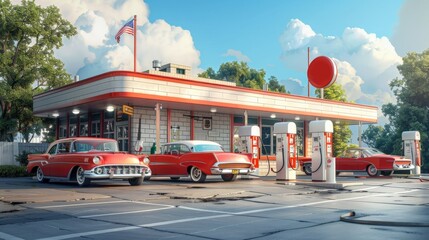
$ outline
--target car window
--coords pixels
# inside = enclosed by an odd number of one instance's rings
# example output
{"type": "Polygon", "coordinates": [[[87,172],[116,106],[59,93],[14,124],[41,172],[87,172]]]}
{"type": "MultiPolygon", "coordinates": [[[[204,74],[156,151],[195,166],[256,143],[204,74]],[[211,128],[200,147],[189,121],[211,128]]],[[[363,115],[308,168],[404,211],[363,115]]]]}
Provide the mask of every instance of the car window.
{"type": "Polygon", "coordinates": [[[66,153],[70,152],[70,148],[71,144],[70,142],[60,142],[62,143],[58,143],[58,153],[66,153]]]}
{"type": "Polygon", "coordinates": [[[73,151],[76,152],[85,152],[89,151],[93,149],[93,145],[89,142],[83,142],[75,141],[73,144],[73,151]]]}
{"type": "Polygon", "coordinates": [[[170,152],[169,148],[170,150],[170,145],[165,145],[161,146],[161,153],[164,154],[169,154],[170,152]]]}
{"type": "Polygon", "coordinates": [[[113,141],[108,141],[104,142],[93,142],[97,145],[93,148],[99,151],[109,151],[117,152],[118,150],[117,142],[113,141]]]}
{"type": "Polygon", "coordinates": [[[53,155],[57,154],[56,153],[57,145],[56,143],[55,145],[51,147],[48,151],[48,154],[53,155]]]}
{"type": "Polygon", "coordinates": [[[193,151],[196,152],[223,152],[223,150],[221,146],[212,144],[198,144],[193,147],[193,151]]]}
{"type": "Polygon", "coordinates": [[[183,154],[191,152],[191,151],[188,147],[188,146],[181,144],[180,147],[180,154],[183,154]]]}

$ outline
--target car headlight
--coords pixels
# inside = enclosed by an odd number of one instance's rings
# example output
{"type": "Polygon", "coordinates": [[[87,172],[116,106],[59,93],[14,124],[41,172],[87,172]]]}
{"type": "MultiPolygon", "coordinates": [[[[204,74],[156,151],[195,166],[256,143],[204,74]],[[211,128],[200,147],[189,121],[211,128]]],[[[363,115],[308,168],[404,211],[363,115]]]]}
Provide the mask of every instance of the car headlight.
{"type": "Polygon", "coordinates": [[[143,163],[147,165],[151,162],[150,161],[149,158],[145,157],[143,160],[143,163]]]}
{"type": "Polygon", "coordinates": [[[101,157],[97,156],[96,155],[93,159],[93,163],[96,164],[100,164],[101,162],[101,157]]]}

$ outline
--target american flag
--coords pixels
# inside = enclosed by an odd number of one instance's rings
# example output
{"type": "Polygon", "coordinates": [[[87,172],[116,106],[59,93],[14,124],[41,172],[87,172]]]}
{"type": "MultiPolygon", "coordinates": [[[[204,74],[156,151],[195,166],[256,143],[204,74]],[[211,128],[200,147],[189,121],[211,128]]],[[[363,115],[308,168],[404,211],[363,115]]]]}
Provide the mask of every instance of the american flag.
{"type": "Polygon", "coordinates": [[[123,26],[118,32],[115,36],[116,41],[119,43],[120,41],[120,36],[125,33],[127,33],[131,35],[134,35],[134,19],[132,19],[123,26]]]}

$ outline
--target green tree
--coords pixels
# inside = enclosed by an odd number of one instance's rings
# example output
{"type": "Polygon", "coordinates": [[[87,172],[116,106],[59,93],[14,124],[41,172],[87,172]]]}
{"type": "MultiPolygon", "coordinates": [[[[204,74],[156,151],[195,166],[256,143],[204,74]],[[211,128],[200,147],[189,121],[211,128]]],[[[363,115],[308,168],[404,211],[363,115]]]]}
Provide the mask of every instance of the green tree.
{"type": "MultiPolygon", "coordinates": [[[[338,123],[334,124],[333,143],[333,150],[334,156],[340,156],[346,149],[350,147],[349,142],[351,138],[352,133],[348,125],[343,122],[338,123]]],[[[344,89],[339,84],[335,83],[324,90],[324,99],[336,100],[342,102],[347,102],[346,94],[344,89]]],[[[319,98],[322,95],[320,89],[316,89],[316,94],[319,98]]]]}
{"type": "Polygon", "coordinates": [[[268,80],[268,89],[271,91],[277,92],[286,93],[286,90],[284,85],[280,85],[280,84],[275,76],[271,76],[268,80]]]}
{"type": "Polygon", "coordinates": [[[231,62],[227,62],[220,65],[219,69],[216,73],[212,68],[208,68],[207,70],[197,76],[213,79],[224,80],[224,81],[235,82],[239,86],[256,89],[263,89],[263,85],[265,84],[265,71],[262,69],[258,70],[250,68],[245,62],[240,62],[235,61],[231,62]]]}
{"type": "Polygon", "coordinates": [[[425,151],[425,146],[429,146],[428,130],[429,122],[429,49],[420,54],[413,52],[408,54],[403,59],[403,64],[397,67],[402,77],[394,79],[390,84],[392,90],[397,99],[397,103],[391,103],[383,105],[382,110],[384,115],[387,116],[390,122],[389,125],[384,126],[384,130],[390,133],[386,144],[391,146],[391,150],[385,152],[399,155],[403,155],[401,135],[403,131],[419,131],[421,138],[422,155],[423,163],[422,172],[429,172],[429,151],[425,151]]]}
{"type": "Polygon", "coordinates": [[[54,49],[61,47],[63,37],[69,38],[77,33],[75,27],[61,16],[57,7],[53,6],[42,8],[30,0],[23,0],[21,5],[12,5],[9,0],[1,0],[0,5],[0,141],[13,141],[13,136],[19,131],[28,139],[31,133],[40,133],[42,120],[32,115],[32,96],[42,92],[71,82],[71,77],[66,73],[63,63],[54,57],[54,49]]]}

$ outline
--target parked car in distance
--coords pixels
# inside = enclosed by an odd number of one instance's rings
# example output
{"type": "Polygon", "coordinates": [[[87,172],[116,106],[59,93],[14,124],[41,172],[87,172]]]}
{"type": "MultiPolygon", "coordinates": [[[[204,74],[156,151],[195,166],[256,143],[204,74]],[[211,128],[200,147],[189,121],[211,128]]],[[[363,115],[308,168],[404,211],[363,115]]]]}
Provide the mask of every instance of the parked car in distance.
{"type": "Polygon", "coordinates": [[[234,181],[238,175],[246,175],[254,172],[254,167],[251,161],[251,154],[242,154],[225,152],[219,143],[208,141],[203,141],[191,140],[189,141],[180,141],[161,145],[161,154],[153,154],[148,157],[150,161],[149,166],[152,172],[152,177],[169,177],[173,180],[177,180],[181,177],[185,177],[189,176],[193,182],[205,182],[207,175],[220,175],[224,181],[234,181]]]}
{"type": "Polygon", "coordinates": [[[119,151],[117,141],[113,139],[82,137],[76,137],[57,140],[50,145],[45,154],[30,154],[28,157],[29,162],[27,166],[27,172],[32,173],[36,173],[37,181],[45,183],[57,179],[72,181],[76,181],[79,186],[88,186],[92,180],[119,179],[127,180],[133,186],[142,184],[145,174],[148,170],[148,159],[140,159],[136,156],[119,151]]]}
{"type": "MultiPolygon", "coordinates": [[[[415,167],[412,163],[410,159],[406,159],[400,156],[389,155],[382,152],[374,148],[350,148],[345,151],[340,157],[336,157],[336,173],[338,174],[341,172],[349,172],[366,171],[369,176],[379,176],[380,174],[386,176],[390,176],[394,171],[405,170],[411,170],[415,167]]],[[[301,160],[300,165],[302,169],[307,175],[311,175],[312,168],[311,163],[311,159],[307,160],[301,160]]]]}

